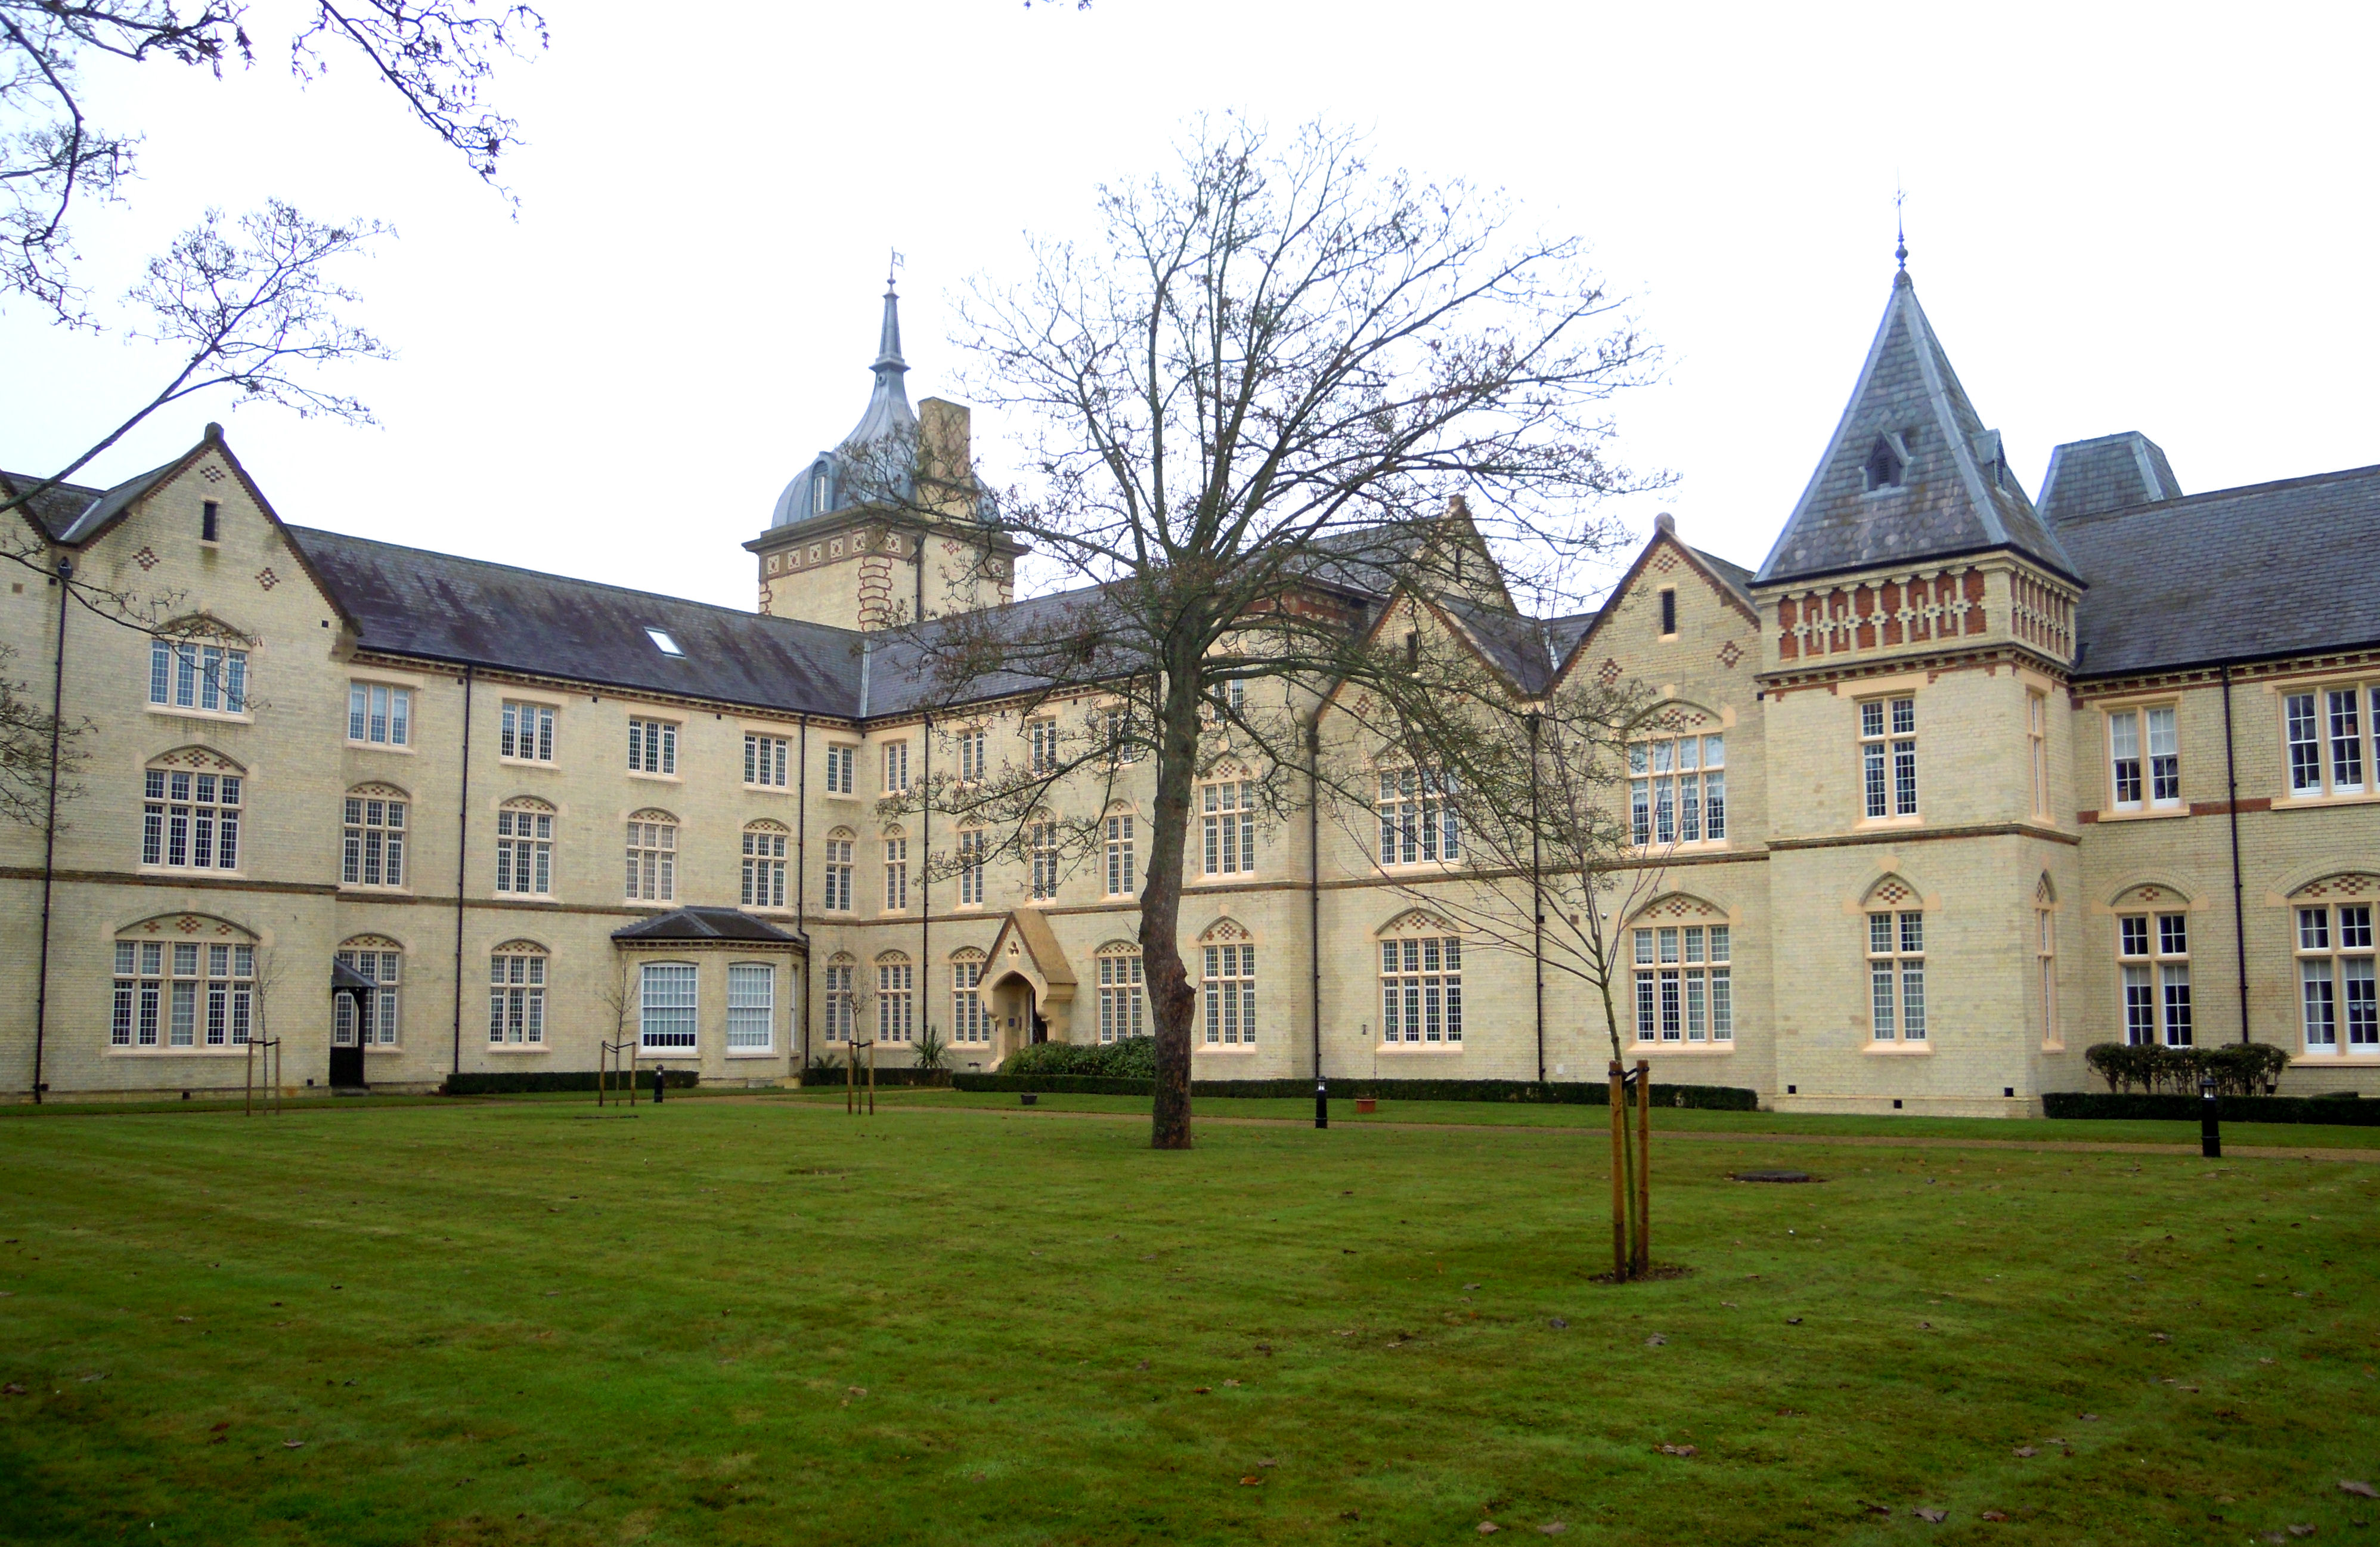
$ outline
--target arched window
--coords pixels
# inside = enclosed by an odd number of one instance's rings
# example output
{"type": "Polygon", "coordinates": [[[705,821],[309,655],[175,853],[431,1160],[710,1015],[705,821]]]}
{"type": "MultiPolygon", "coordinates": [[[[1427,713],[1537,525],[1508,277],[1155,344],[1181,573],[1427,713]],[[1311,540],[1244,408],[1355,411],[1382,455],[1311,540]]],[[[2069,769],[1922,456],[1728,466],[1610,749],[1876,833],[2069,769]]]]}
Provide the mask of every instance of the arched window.
{"type": "Polygon", "coordinates": [[[1203,1045],[1209,1050],[1253,1050],[1256,1042],[1256,948],[1246,929],[1234,920],[1224,918],[1201,935],[1202,983],[1205,1015],[1203,1045]]]}
{"type": "Polygon", "coordinates": [[[521,797],[505,802],[498,810],[495,889],[499,894],[544,896],[552,894],[552,851],[554,808],[543,801],[521,797]]]}
{"type": "Polygon", "coordinates": [[[886,830],[883,839],[884,908],[889,911],[905,910],[907,905],[908,881],[908,840],[903,828],[895,826],[886,830]]]}
{"type": "Polygon", "coordinates": [[[825,1002],[824,1039],[827,1042],[849,1044],[855,1040],[855,997],[854,976],[857,959],[846,953],[838,952],[831,957],[824,972],[825,1002]]]}
{"type": "Polygon", "coordinates": [[[626,822],[626,864],[625,898],[634,901],[674,901],[675,864],[678,836],[677,818],[666,811],[648,809],[632,813],[626,822]]]}
{"type": "Polygon", "coordinates": [[[877,957],[877,1034],[880,1041],[894,1043],[905,1043],[914,1041],[914,968],[908,957],[900,952],[886,952],[877,957]]]}
{"type": "Polygon", "coordinates": [[[2150,883],[2127,890],[2118,903],[2117,936],[2126,1041],[2131,1045],[2192,1046],[2195,1038],[2187,900],[2170,888],[2150,883]]]}
{"type": "Polygon", "coordinates": [[[2056,981],[2056,937],[2054,916],[2057,900],[2055,887],[2046,871],[2038,878],[2034,900],[2036,970],[2035,995],[2042,1026],[2043,1045],[2049,1050],[2063,1047],[2062,1032],[2059,1025],[2056,981]]]}
{"type": "Polygon", "coordinates": [[[1216,778],[1200,786],[1200,800],[1203,846],[1203,875],[1245,875],[1255,870],[1255,785],[1252,774],[1245,768],[1217,770],[1216,778]]]}
{"type": "Polygon", "coordinates": [[[832,912],[849,912],[853,907],[853,879],[855,834],[846,827],[836,827],[827,834],[822,844],[825,858],[823,909],[832,912]]]}
{"type": "Polygon", "coordinates": [[[1106,895],[1112,896],[1129,896],[1136,894],[1135,861],[1135,818],[1128,810],[1111,812],[1103,818],[1106,895]]]}
{"type": "Polygon", "coordinates": [[[1462,941],[1448,921],[1417,909],[1403,914],[1384,932],[1380,944],[1381,1042],[1391,1047],[1459,1049],[1463,1034],[1462,941]]]}
{"type": "Polygon", "coordinates": [[[989,834],[980,827],[962,829],[957,835],[959,860],[959,904],[963,907],[977,907],[982,905],[984,895],[984,868],[989,850],[989,834]]]}
{"type": "Polygon", "coordinates": [[[369,934],[351,937],[337,947],[335,959],[376,985],[365,998],[363,1021],[358,1025],[355,994],[334,994],[334,1044],[339,1046],[394,1047],[399,1043],[402,945],[391,938],[369,934]]]}
{"type": "Polygon", "coordinates": [[[784,825],[771,820],[748,823],[743,830],[741,906],[763,908],[783,908],[786,905],[786,874],[789,831],[784,825]]]}
{"type": "Polygon", "coordinates": [[[225,921],[191,913],[149,920],[124,932],[114,943],[114,968],[109,1047],[115,1052],[193,1052],[243,1048],[249,1039],[254,1005],[257,944],[251,933],[225,921]]]}
{"type": "Polygon", "coordinates": [[[2314,1056],[2380,1054],[2380,997],[2375,997],[2374,896],[2380,894],[2380,881],[2369,875],[2332,876],[2299,888],[2290,897],[2301,1008],[2303,1053],[2314,1056]]]}
{"type": "Polygon", "coordinates": [[[158,757],[144,772],[141,862],[144,867],[230,871],[239,870],[241,828],[247,809],[245,769],[212,749],[190,747],[158,757]]]}
{"type": "Polygon", "coordinates": [[[542,1049],[545,1044],[545,996],[549,956],[545,947],[530,940],[514,940],[496,946],[491,955],[489,1041],[492,1046],[516,1051],[542,1049]]]}
{"type": "Polygon", "coordinates": [[[980,988],[986,955],[980,950],[970,947],[953,953],[949,960],[952,966],[953,1044],[970,1047],[987,1047],[990,1041],[990,1023],[984,1008],[980,988]]]}
{"type": "Polygon", "coordinates": [[[1650,1046],[1732,1044],[1734,1030],[1731,968],[1731,927],[1721,910],[1693,897],[1672,896],[1657,900],[1631,920],[1631,957],[1637,1043],[1650,1046]]]}
{"type": "Polygon", "coordinates": [[[1099,1041],[1105,1044],[1150,1034],[1146,1012],[1141,949],[1135,944],[1119,941],[1101,945],[1097,954],[1099,992],[1099,1041]]]}
{"type": "Polygon", "coordinates": [[[401,887],[405,884],[405,858],[407,798],[403,790],[383,784],[367,784],[349,790],[343,802],[342,885],[401,887]]]}
{"type": "Polygon", "coordinates": [[[1928,1032],[1925,982],[1925,923],[1921,899],[1913,887],[1897,877],[1886,877],[1872,887],[1865,900],[1866,956],[1870,982],[1872,1039],[1877,1043],[1916,1043],[1927,1041],[1928,1032]]]}

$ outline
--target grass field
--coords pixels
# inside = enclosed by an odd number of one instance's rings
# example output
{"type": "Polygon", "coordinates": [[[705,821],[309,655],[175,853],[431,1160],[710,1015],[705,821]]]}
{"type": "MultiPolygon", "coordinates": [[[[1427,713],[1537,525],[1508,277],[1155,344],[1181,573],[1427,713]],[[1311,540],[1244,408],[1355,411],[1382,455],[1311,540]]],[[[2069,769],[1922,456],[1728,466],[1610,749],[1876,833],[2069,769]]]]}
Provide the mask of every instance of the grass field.
{"type": "MultiPolygon", "coordinates": [[[[298,1107],[274,1120],[185,1114],[0,1120],[0,1540],[84,1542],[1445,1542],[1562,1523],[1564,1542],[2244,1541],[2302,1524],[2354,1541],[2380,1509],[2338,1481],[2380,1482],[2380,1166],[2352,1162],[1935,1147],[1900,1124],[1675,1113],[1657,1151],[1657,1257],[1684,1276],[1609,1287],[1606,1147],[1591,1114],[1497,1109],[1491,1128],[1411,1105],[1380,1115],[1429,1126],[1209,1124],[1193,1153],[1159,1155],[1099,1098],[1048,1098],[1038,1114],[920,1092],[858,1120],[818,1097],[683,1101],[601,1115],[586,1100],[298,1107]],[[1782,1163],[1824,1177],[1807,1188],[1736,1184],[1728,1171],[1782,1163]]],[[[1991,1138],[2138,1138],[2064,1124],[1956,1126],[1991,1138]]],[[[2281,1144],[2337,1146],[2347,1129],[2286,1129],[2281,1144]]]]}

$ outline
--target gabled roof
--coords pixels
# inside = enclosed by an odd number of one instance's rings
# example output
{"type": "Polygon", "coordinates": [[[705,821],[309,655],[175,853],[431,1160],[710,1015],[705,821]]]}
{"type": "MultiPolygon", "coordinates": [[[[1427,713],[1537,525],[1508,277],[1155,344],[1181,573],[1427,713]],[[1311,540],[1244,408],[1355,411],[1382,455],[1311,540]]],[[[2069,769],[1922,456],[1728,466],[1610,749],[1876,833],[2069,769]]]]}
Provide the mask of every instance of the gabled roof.
{"type": "Polygon", "coordinates": [[[2371,581],[2371,555],[2380,544],[2380,466],[2200,494],[2092,515],[2061,523],[2060,531],[2091,587],[2079,607],[2077,676],[2097,676],[2380,645],[2380,588],[2371,581]]]}
{"type": "Polygon", "coordinates": [[[2003,548],[2013,549],[2071,578],[2076,568],[2007,465],[1997,432],[1989,431],[1970,402],[1916,298],[1906,270],[1898,274],[1885,313],[1841,420],[1812,479],[1755,579],[1759,584],[1781,583],[1877,566],[1917,562],[2003,548]],[[1898,484],[1870,492],[1864,469],[1881,442],[1901,467],[1898,484]]]}
{"type": "MultiPolygon", "coordinates": [[[[22,507],[52,540],[66,546],[79,546],[90,540],[190,459],[195,451],[104,491],[64,483],[55,484],[22,507]]],[[[39,476],[0,473],[0,481],[10,496],[45,481],[39,476]]]]}
{"type": "Polygon", "coordinates": [[[786,944],[801,944],[803,937],[735,908],[715,907],[686,907],[628,925],[612,932],[614,941],[652,943],[721,941],[786,944]]]}

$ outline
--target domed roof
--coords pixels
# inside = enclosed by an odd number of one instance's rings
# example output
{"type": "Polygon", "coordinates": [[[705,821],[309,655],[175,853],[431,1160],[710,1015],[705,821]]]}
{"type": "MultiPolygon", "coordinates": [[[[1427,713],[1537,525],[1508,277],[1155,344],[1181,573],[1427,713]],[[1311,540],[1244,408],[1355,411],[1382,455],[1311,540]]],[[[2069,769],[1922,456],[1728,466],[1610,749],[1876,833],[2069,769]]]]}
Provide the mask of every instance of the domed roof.
{"type": "Polygon", "coordinates": [[[884,296],[879,354],[871,368],[876,382],[861,420],[834,450],[822,452],[784,487],[772,510],[771,527],[787,526],[870,501],[871,486],[890,473],[898,487],[877,492],[880,498],[905,501],[913,496],[915,448],[918,423],[905,395],[905,378],[907,367],[901,352],[896,292],[889,286],[884,296]]]}

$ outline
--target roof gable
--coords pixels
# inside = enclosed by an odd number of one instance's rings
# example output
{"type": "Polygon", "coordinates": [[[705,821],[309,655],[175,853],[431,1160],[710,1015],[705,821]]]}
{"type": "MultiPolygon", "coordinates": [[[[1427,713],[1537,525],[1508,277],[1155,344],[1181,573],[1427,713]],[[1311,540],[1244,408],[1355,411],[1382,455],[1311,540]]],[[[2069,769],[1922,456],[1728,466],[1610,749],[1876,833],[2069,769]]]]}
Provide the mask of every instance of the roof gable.
{"type": "MultiPolygon", "coordinates": [[[[1747,588],[1752,573],[1730,562],[1691,547],[1677,538],[1672,519],[1665,514],[1657,519],[1657,530],[1595,614],[1584,615],[1583,626],[1566,639],[1554,676],[1558,684],[1573,669],[1587,643],[1619,613],[1621,601],[1642,578],[1658,554],[1666,548],[1683,559],[1686,567],[1700,576],[1724,603],[1737,611],[1756,629],[1761,619],[1747,588]]],[[[1574,620],[1557,620],[1557,629],[1574,620]]]]}
{"type": "Polygon", "coordinates": [[[1915,562],[1998,548],[2012,548],[2071,578],[2076,568],[2007,465],[1998,432],[1987,429],[1964,392],[1903,271],[1896,275],[1890,299],[1841,420],[1812,479],[1755,579],[1758,584],[1777,583],[1882,565],[1915,562]],[[1889,465],[1880,487],[1870,473],[1872,460],[1889,465]]]}

